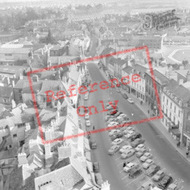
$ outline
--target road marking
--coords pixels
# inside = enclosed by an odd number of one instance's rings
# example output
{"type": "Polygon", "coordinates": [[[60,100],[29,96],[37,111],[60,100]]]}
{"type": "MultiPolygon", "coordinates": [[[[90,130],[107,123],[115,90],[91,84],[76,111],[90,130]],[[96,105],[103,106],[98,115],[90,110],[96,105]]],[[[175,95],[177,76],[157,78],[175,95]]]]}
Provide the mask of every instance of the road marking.
{"type": "Polygon", "coordinates": [[[127,175],[121,178],[123,180],[128,177],[127,175]]]}
{"type": "Polygon", "coordinates": [[[129,185],[138,179],[140,179],[138,178],[142,175],[139,175],[138,177],[131,181],[132,182],[127,183],[127,185],[129,185]]]}
{"type": "Polygon", "coordinates": [[[115,159],[116,161],[120,159],[120,157],[116,157],[115,159]]]}

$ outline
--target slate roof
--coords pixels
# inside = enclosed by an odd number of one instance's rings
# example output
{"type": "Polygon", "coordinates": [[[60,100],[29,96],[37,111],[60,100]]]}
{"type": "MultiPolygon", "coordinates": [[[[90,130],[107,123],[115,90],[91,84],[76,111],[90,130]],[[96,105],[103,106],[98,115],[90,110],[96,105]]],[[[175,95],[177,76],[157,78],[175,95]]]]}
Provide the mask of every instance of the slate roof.
{"type": "Polygon", "coordinates": [[[30,48],[0,48],[0,54],[28,54],[30,52],[30,48]]]}
{"type": "Polygon", "coordinates": [[[104,49],[100,55],[106,55],[110,53],[116,51],[112,48],[108,47],[104,49]]]}
{"type": "Polygon", "coordinates": [[[10,98],[12,94],[13,90],[13,88],[11,87],[4,86],[0,86],[0,97],[5,98],[10,98]]]}
{"type": "Polygon", "coordinates": [[[52,188],[54,187],[55,189],[57,188],[57,184],[62,184],[63,186],[62,185],[63,190],[73,189],[74,185],[75,185],[83,179],[81,175],[77,172],[73,166],[69,164],[69,165],[66,166],[51,172],[42,176],[40,176],[36,178],[35,179],[36,184],[39,185],[44,183],[48,181],[51,181],[51,183],[47,185],[46,184],[46,188],[48,186],[52,188]]]}
{"type": "Polygon", "coordinates": [[[43,82],[42,80],[42,85],[41,87],[40,94],[45,94],[45,91],[51,90],[55,93],[60,90],[64,90],[66,93],[66,90],[60,81],[52,80],[44,80],[43,82]]]}
{"type": "Polygon", "coordinates": [[[188,73],[189,71],[190,73],[190,71],[185,69],[186,70],[177,70],[176,73],[186,78],[188,73]]]}
{"type": "Polygon", "coordinates": [[[124,71],[129,74],[131,73],[133,68],[130,66],[125,66],[127,67],[123,68],[123,72],[124,71]]]}
{"type": "Polygon", "coordinates": [[[177,97],[183,101],[185,103],[189,101],[190,101],[190,90],[189,90],[182,85],[178,85],[178,83],[173,79],[171,79],[167,86],[167,89],[171,92],[177,97]]]}
{"type": "Polygon", "coordinates": [[[137,64],[133,66],[135,70],[140,71],[138,72],[145,73],[147,69],[147,68],[141,65],[137,64]]]}

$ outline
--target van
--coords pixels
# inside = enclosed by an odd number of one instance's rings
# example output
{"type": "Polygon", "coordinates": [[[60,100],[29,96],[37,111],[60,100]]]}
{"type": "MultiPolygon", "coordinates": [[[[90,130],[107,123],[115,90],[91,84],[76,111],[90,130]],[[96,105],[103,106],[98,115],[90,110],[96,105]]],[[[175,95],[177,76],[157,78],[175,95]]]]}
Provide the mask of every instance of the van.
{"type": "Polygon", "coordinates": [[[91,139],[90,144],[91,149],[96,149],[97,147],[97,145],[95,141],[92,140],[91,139]]]}
{"type": "Polygon", "coordinates": [[[99,163],[98,162],[94,162],[93,165],[93,171],[97,173],[98,171],[99,173],[99,163]]]}
{"type": "Polygon", "coordinates": [[[143,185],[142,183],[140,190],[151,190],[151,187],[154,185],[152,181],[146,181],[143,185]]]}
{"type": "Polygon", "coordinates": [[[95,179],[98,185],[100,185],[104,182],[103,181],[102,177],[100,173],[96,173],[95,175],[95,179]]]}

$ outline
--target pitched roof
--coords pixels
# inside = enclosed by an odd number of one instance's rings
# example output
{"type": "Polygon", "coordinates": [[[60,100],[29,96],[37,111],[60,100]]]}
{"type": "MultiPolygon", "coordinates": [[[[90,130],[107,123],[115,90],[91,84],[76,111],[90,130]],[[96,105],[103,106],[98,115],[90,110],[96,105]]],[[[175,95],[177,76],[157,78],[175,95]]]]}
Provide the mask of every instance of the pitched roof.
{"type": "Polygon", "coordinates": [[[190,70],[177,70],[176,73],[186,78],[189,71],[190,70]]]}
{"type": "Polygon", "coordinates": [[[18,76],[22,73],[24,72],[22,71],[26,68],[22,66],[12,66],[0,65],[0,73],[10,74],[14,75],[14,73],[17,77],[18,76]]]}
{"type": "MultiPolygon", "coordinates": [[[[16,84],[14,88],[22,89],[23,91],[23,93],[31,93],[30,85],[28,79],[20,79],[16,84]]],[[[36,92],[40,90],[42,86],[42,81],[37,81],[39,82],[32,82],[32,86],[35,93],[36,92]]]]}
{"type": "MultiPolygon", "coordinates": [[[[164,75],[157,70],[155,69],[152,71],[154,72],[155,80],[158,81],[158,80],[163,84],[167,84],[169,81],[169,79],[164,75]]],[[[151,76],[150,71],[151,70],[147,70],[146,73],[150,76],[151,76]]]]}
{"type": "Polygon", "coordinates": [[[127,67],[123,68],[123,72],[124,71],[129,74],[131,73],[133,68],[130,66],[125,66],[127,67]]]}
{"type": "Polygon", "coordinates": [[[42,86],[40,92],[40,94],[45,94],[45,91],[52,90],[54,92],[56,92],[60,90],[65,90],[66,93],[66,91],[64,87],[61,82],[62,81],[50,80],[45,80],[43,81],[42,82],[42,86]]]}
{"type": "Polygon", "coordinates": [[[5,98],[10,98],[12,94],[13,90],[13,88],[11,87],[4,86],[0,86],[0,97],[5,98]]]}
{"type": "Polygon", "coordinates": [[[56,189],[58,184],[62,184],[61,186],[63,189],[64,190],[72,189],[74,186],[75,185],[83,179],[81,175],[77,172],[73,166],[69,164],[69,165],[66,166],[56,170],[44,175],[40,176],[36,178],[35,179],[35,184],[38,186],[45,183],[49,181],[51,181],[46,187],[50,186],[52,188],[54,187],[56,189]]]}
{"type": "Polygon", "coordinates": [[[104,49],[100,55],[106,55],[116,50],[112,49],[114,48],[108,47],[104,49]]]}
{"type": "Polygon", "coordinates": [[[171,79],[166,88],[171,92],[177,97],[183,101],[184,103],[190,101],[190,90],[189,90],[182,85],[180,85],[173,79],[171,79]]]}
{"type": "Polygon", "coordinates": [[[132,67],[134,67],[134,69],[142,73],[145,73],[147,69],[147,68],[141,65],[137,64],[136,64],[132,67]]]}
{"type": "Polygon", "coordinates": [[[0,54],[28,54],[30,52],[30,48],[0,48],[0,54]]]}

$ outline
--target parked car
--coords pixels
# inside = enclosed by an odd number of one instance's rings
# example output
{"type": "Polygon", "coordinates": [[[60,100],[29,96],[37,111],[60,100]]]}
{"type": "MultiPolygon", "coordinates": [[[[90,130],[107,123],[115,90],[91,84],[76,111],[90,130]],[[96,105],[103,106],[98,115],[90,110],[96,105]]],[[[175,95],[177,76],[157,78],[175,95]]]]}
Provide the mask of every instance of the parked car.
{"type": "Polygon", "coordinates": [[[136,163],[130,162],[127,164],[126,165],[123,169],[126,173],[130,172],[131,170],[131,169],[139,167],[140,166],[136,163]]]}
{"type": "Polygon", "coordinates": [[[109,127],[117,126],[119,124],[116,122],[111,122],[108,124],[108,128],[109,127]]]}
{"type": "Polygon", "coordinates": [[[134,168],[130,170],[129,174],[129,178],[134,178],[141,174],[142,172],[143,171],[139,168],[134,168]]]}
{"type": "Polygon", "coordinates": [[[147,151],[146,148],[135,148],[136,151],[140,152],[144,153],[143,154],[147,151]]]}
{"type": "Polygon", "coordinates": [[[127,120],[127,115],[121,112],[120,113],[117,117],[118,118],[122,118],[126,120],[127,120]]]}
{"type": "Polygon", "coordinates": [[[117,122],[117,119],[115,118],[109,118],[107,121],[107,123],[113,122],[117,122]]]}
{"type": "Polygon", "coordinates": [[[127,150],[132,149],[132,146],[130,145],[125,145],[121,147],[119,151],[121,153],[125,152],[127,150]]]}
{"type": "Polygon", "coordinates": [[[94,140],[90,140],[90,145],[91,149],[96,149],[97,147],[97,145],[95,141],[94,140]]]}
{"type": "Polygon", "coordinates": [[[122,112],[118,111],[114,116],[118,118],[119,116],[123,114],[122,112]]]}
{"type": "Polygon", "coordinates": [[[115,119],[115,116],[110,115],[106,115],[105,120],[107,121],[111,118],[115,119]]]}
{"type": "Polygon", "coordinates": [[[157,164],[152,164],[147,171],[146,174],[151,177],[152,176],[159,170],[160,170],[160,166],[156,165],[157,164]]]}
{"type": "Polygon", "coordinates": [[[109,136],[111,136],[116,134],[121,131],[117,129],[111,129],[113,130],[109,131],[109,136]]]}
{"type": "Polygon", "coordinates": [[[171,176],[167,175],[166,174],[158,184],[158,187],[162,189],[166,189],[169,184],[173,181],[173,178],[171,176]]]}
{"type": "Polygon", "coordinates": [[[145,162],[145,163],[142,164],[142,167],[147,170],[154,162],[153,160],[149,159],[148,158],[145,162]]]}
{"type": "Polygon", "coordinates": [[[95,175],[95,179],[98,185],[100,185],[104,182],[103,181],[102,177],[100,173],[96,173],[95,175]]]}
{"type": "Polygon", "coordinates": [[[131,141],[131,146],[134,148],[138,146],[140,144],[144,143],[146,141],[144,139],[139,138],[135,139],[132,143],[131,141]]]}
{"type": "Polygon", "coordinates": [[[129,126],[124,129],[124,134],[132,133],[133,132],[134,134],[135,130],[133,127],[129,127],[129,126]]]}
{"type": "Polygon", "coordinates": [[[151,153],[147,152],[145,152],[144,155],[145,156],[149,158],[152,158],[153,157],[151,153]]]}
{"type": "Polygon", "coordinates": [[[145,144],[140,144],[135,148],[146,148],[145,144]]]}
{"type": "Polygon", "coordinates": [[[85,123],[88,128],[89,126],[90,128],[91,124],[90,120],[86,120],[85,123]]]}
{"type": "Polygon", "coordinates": [[[109,113],[110,115],[114,115],[119,111],[117,109],[114,110],[109,113]]]}
{"type": "Polygon", "coordinates": [[[144,155],[140,157],[140,161],[143,162],[145,162],[148,158],[148,157],[144,155]]]}
{"type": "Polygon", "coordinates": [[[168,190],[177,190],[178,188],[176,184],[173,183],[169,185],[167,189],[168,190]]]}
{"type": "Polygon", "coordinates": [[[135,131],[128,131],[128,133],[124,136],[128,139],[130,139],[135,133],[135,131]]]}
{"type": "Polygon", "coordinates": [[[123,98],[128,99],[128,95],[126,93],[122,93],[123,98]]]}
{"type": "Polygon", "coordinates": [[[89,120],[89,115],[88,112],[85,116],[85,120],[89,120]]]}
{"type": "Polygon", "coordinates": [[[150,180],[148,181],[147,181],[141,185],[140,189],[138,190],[150,190],[150,187],[155,184],[150,180]]]}
{"type": "Polygon", "coordinates": [[[93,171],[97,173],[98,171],[99,173],[99,163],[98,162],[94,162],[93,165],[93,171]]]}
{"type": "Polygon", "coordinates": [[[153,176],[152,180],[153,178],[153,181],[158,182],[159,181],[164,177],[165,173],[161,170],[160,170],[153,176]]]}
{"type": "Polygon", "coordinates": [[[133,135],[130,140],[133,141],[138,138],[141,138],[143,136],[139,133],[137,133],[133,135]]]}
{"type": "Polygon", "coordinates": [[[121,158],[124,159],[128,158],[134,155],[135,151],[134,149],[128,149],[130,150],[126,151],[121,154],[121,158]]]}
{"type": "Polygon", "coordinates": [[[114,145],[116,144],[117,145],[121,144],[123,141],[123,139],[122,138],[118,138],[114,140],[114,142],[113,140],[111,144],[114,145]]]}
{"type": "Polygon", "coordinates": [[[84,96],[84,100],[88,100],[89,96],[89,93],[86,93],[84,96]]]}
{"type": "Polygon", "coordinates": [[[136,157],[139,158],[143,155],[143,152],[137,151],[136,153],[136,157]]]}
{"type": "Polygon", "coordinates": [[[116,145],[114,145],[108,150],[108,154],[111,155],[112,155],[119,150],[120,146],[116,145]]]}
{"type": "Polygon", "coordinates": [[[135,102],[130,98],[127,99],[129,103],[133,104],[135,102]]]}

